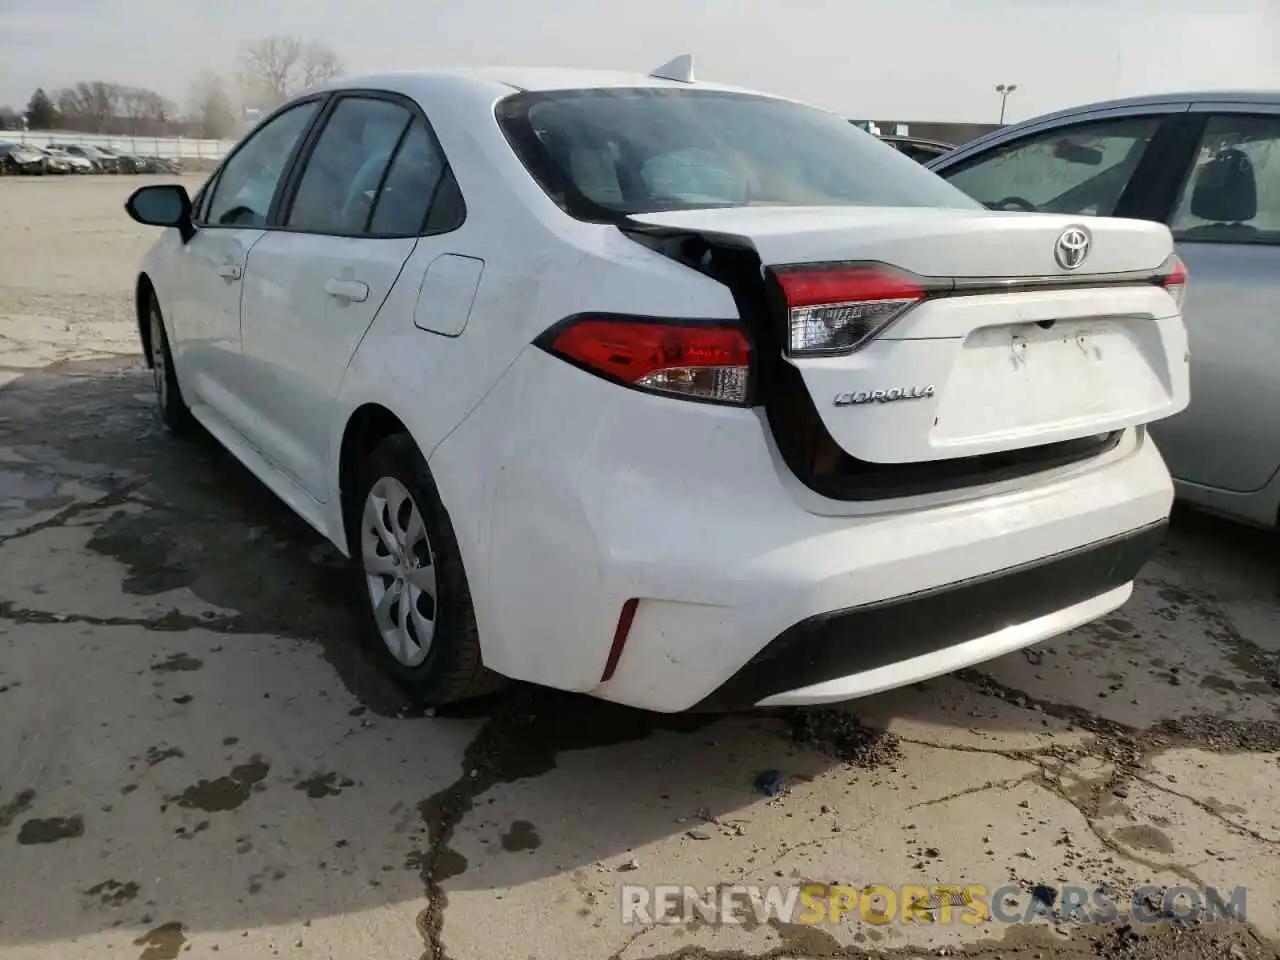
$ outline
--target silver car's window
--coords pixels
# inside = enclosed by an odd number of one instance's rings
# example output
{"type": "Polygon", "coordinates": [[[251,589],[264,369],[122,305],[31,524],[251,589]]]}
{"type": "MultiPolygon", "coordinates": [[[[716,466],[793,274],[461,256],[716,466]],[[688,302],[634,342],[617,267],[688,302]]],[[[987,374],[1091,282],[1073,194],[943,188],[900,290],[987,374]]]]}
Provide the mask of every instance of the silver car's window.
{"type": "Polygon", "coordinates": [[[1002,145],[941,171],[941,176],[991,209],[1105,216],[1112,215],[1163,118],[1146,116],[1088,122],[1037,133],[1002,145]]]}
{"type": "Polygon", "coordinates": [[[276,188],[299,140],[308,127],[319,105],[319,101],[307,101],[283,112],[252,133],[247,141],[228,159],[216,183],[206,216],[208,225],[256,227],[264,226],[276,188]]]}
{"type": "Polygon", "coordinates": [[[1258,116],[1239,114],[1225,114],[1209,117],[1195,162],[1185,182],[1169,224],[1178,240],[1197,242],[1280,244],[1280,116],[1258,116]]]}
{"type": "Polygon", "coordinates": [[[516,153],[547,193],[572,215],[595,219],[669,210],[760,205],[852,205],[975,208],[971,200],[910,159],[834,114],[785,100],[730,92],[644,88],[617,88],[515,94],[497,104],[498,121],[516,153]]]}

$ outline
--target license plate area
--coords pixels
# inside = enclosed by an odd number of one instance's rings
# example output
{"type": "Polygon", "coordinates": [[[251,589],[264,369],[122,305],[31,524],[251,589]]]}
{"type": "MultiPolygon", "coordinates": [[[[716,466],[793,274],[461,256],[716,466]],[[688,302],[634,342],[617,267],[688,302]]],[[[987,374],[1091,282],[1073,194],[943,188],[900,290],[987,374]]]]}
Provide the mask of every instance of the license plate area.
{"type": "Polygon", "coordinates": [[[1160,372],[1169,370],[1158,324],[1148,318],[1103,317],[1013,324],[977,328],[967,337],[955,357],[931,434],[931,445],[937,448],[1033,440],[1047,433],[1058,436],[1101,433],[1137,422],[1170,406],[1173,387],[1160,372]]]}

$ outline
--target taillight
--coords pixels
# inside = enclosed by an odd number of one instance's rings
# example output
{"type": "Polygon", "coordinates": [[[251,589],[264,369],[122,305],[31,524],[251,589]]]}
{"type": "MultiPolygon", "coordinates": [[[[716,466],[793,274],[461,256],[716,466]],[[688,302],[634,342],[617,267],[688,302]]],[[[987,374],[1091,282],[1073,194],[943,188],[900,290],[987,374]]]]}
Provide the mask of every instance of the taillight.
{"type": "Polygon", "coordinates": [[[1183,308],[1189,277],[1185,264],[1175,255],[1168,262],[1160,278],[1160,284],[1171,294],[1180,312],[1183,308]]]}
{"type": "Polygon", "coordinates": [[[690,399],[739,405],[747,404],[750,396],[750,343],[743,329],[735,323],[701,323],[664,319],[592,317],[588,316],[553,328],[538,341],[540,346],[590,372],[641,390],[690,399]]]}
{"type": "Polygon", "coordinates": [[[862,266],[814,267],[785,268],[775,272],[788,306],[789,352],[792,356],[841,355],[855,351],[924,299],[927,291],[918,279],[883,266],[862,266]]]}

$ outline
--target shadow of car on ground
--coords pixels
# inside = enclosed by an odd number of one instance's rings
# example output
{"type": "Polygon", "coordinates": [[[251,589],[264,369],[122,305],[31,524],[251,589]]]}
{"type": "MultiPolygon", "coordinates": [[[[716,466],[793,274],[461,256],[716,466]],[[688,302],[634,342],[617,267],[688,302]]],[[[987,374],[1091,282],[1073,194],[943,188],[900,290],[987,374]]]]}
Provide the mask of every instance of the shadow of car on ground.
{"type": "MultiPolygon", "coordinates": [[[[1271,537],[1198,516],[1178,516],[1168,541],[1124,612],[1055,642],[954,675],[831,710],[664,717],[524,685],[429,718],[377,673],[355,643],[340,556],[211,440],[172,441],[153,422],[149,375],[138,366],[86,363],[33,371],[0,392],[0,708],[9,736],[0,739],[0,945],[88,936],[117,926],[151,928],[165,942],[368,912],[369,937],[394,944],[415,919],[413,936],[438,947],[446,902],[559,878],[553,910],[607,939],[616,925],[618,872],[643,883],[728,882],[733,877],[774,877],[795,850],[884,822],[857,842],[871,865],[891,856],[922,864],[953,828],[910,810],[997,786],[1046,785],[1087,822],[1117,816],[1125,801],[1109,788],[1180,744],[1261,754],[1280,749],[1276,558],[1271,537]],[[1067,769],[1091,759],[1109,766],[1093,775],[1067,769]]],[[[1023,843],[1014,831],[987,845],[995,864],[1023,843]]],[[[1104,855],[1089,855],[1074,868],[1110,877],[1104,855]]],[[[1152,838],[1158,868],[1173,854],[1152,838]]],[[[450,926],[442,936],[481,937],[450,926]]],[[[506,893],[518,917],[523,896],[506,893]]]]}

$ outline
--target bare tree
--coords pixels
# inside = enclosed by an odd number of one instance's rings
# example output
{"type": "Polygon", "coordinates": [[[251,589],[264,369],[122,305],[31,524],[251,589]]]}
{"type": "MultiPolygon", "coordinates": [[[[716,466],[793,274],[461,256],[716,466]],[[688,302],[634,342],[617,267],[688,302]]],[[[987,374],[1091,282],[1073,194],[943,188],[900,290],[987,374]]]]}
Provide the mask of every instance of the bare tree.
{"type": "Polygon", "coordinates": [[[97,133],[108,132],[112,120],[119,116],[122,88],[115,84],[102,81],[84,81],[58,91],[55,98],[58,112],[68,123],[71,129],[97,133]]]}
{"type": "Polygon", "coordinates": [[[339,55],[332,49],[317,41],[310,41],[304,47],[302,59],[302,89],[325,83],[337,78],[344,72],[345,67],[339,55]]]}
{"type": "Polygon", "coordinates": [[[190,116],[197,124],[202,137],[213,139],[226,139],[235,135],[238,125],[236,109],[223,77],[212,71],[205,70],[192,84],[190,96],[190,116]]]}
{"type": "Polygon", "coordinates": [[[119,113],[130,135],[153,135],[166,126],[176,109],[162,95],[144,88],[132,88],[126,87],[120,89],[119,100],[119,113]]]}
{"type": "Polygon", "coordinates": [[[288,35],[275,35],[242,45],[240,52],[240,80],[247,101],[264,108],[275,106],[304,89],[327,81],[339,75],[344,69],[342,61],[336,52],[318,41],[305,41],[300,37],[288,35]]]}
{"type": "Polygon", "coordinates": [[[82,132],[138,136],[156,136],[169,134],[172,130],[175,107],[159,93],[145,88],[134,88],[103,81],[82,81],[56,92],[53,99],[59,124],[67,129],[82,132]]]}

